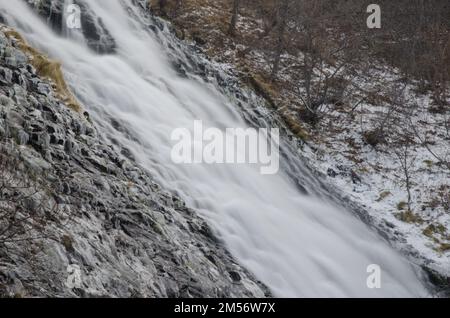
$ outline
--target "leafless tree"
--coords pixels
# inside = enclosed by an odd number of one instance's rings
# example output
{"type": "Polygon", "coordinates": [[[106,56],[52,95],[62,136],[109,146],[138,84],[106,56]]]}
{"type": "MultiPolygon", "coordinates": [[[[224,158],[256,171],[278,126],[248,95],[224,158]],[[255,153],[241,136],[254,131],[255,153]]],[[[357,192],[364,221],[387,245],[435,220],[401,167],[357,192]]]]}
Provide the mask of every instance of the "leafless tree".
{"type": "Polygon", "coordinates": [[[402,84],[396,84],[391,87],[388,91],[387,95],[387,103],[385,106],[386,111],[383,112],[378,116],[377,123],[373,129],[368,131],[364,132],[364,140],[370,145],[374,147],[381,143],[386,143],[386,138],[394,120],[396,115],[398,115],[400,110],[403,109],[406,104],[405,95],[406,84],[404,83],[402,84]]]}
{"type": "Polygon", "coordinates": [[[276,41],[272,68],[271,79],[274,80],[279,72],[281,57],[285,49],[285,34],[287,26],[288,21],[288,17],[290,2],[289,0],[279,0],[277,4],[277,28],[276,41]]]}
{"type": "Polygon", "coordinates": [[[403,173],[404,179],[405,188],[407,193],[407,203],[408,211],[411,212],[413,211],[412,206],[412,184],[413,186],[412,179],[412,175],[411,168],[415,160],[411,153],[411,140],[407,136],[407,138],[398,143],[396,147],[394,147],[394,152],[400,164],[403,173]]]}
{"type": "Polygon", "coordinates": [[[233,2],[232,15],[228,32],[231,37],[234,37],[236,34],[236,29],[239,15],[240,1],[241,0],[233,0],[233,2]]]}
{"type": "Polygon", "coordinates": [[[167,0],[158,0],[158,4],[160,12],[161,15],[163,16],[167,16],[167,10],[166,10],[168,2],[167,0]]]}
{"type": "MultiPolygon", "coordinates": [[[[418,140],[420,145],[426,149],[430,155],[436,159],[438,163],[444,166],[448,169],[450,169],[450,159],[449,161],[450,153],[450,149],[445,149],[446,152],[443,154],[439,154],[434,150],[433,150],[431,144],[430,146],[430,141],[427,135],[427,131],[421,133],[412,120],[411,116],[406,117],[410,128],[411,126],[412,135],[418,140]]],[[[446,116],[444,116],[444,126],[447,130],[449,125],[448,120],[446,116]]],[[[447,132],[447,139],[448,137],[448,130],[447,132]]]]}
{"type": "MultiPolygon", "coordinates": [[[[328,1],[309,2],[304,0],[302,7],[297,7],[296,15],[297,31],[295,38],[290,44],[290,48],[294,47],[300,62],[296,89],[304,108],[301,115],[303,119],[313,124],[317,123],[324,110],[330,105],[337,105],[342,104],[346,91],[350,88],[346,79],[349,65],[355,62],[358,56],[358,39],[350,34],[340,37],[329,31],[330,26],[334,25],[328,6],[328,1]]],[[[339,33],[337,25],[335,29],[339,33]]]]}

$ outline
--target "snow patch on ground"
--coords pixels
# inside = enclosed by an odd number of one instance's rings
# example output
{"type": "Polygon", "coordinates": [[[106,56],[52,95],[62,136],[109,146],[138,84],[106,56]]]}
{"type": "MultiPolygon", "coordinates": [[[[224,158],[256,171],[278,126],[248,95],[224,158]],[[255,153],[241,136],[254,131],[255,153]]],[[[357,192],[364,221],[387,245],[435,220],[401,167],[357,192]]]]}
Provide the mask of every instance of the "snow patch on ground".
{"type": "MultiPolygon", "coordinates": [[[[327,114],[317,128],[316,136],[311,143],[302,150],[302,154],[313,168],[325,176],[328,182],[335,187],[349,200],[358,204],[368,213],[376,226],[390,227],[396,239],[393,244],[401,250],[408,251],[412,249],[417,252],[417,259],[443,275],[450,276],[450,213],[448,205],[450,197],[450,171],[448,167],[439,163],[436,156],[447,161],[450,157],[450,137],[445,125],[445,115],[428,112],[433,99],[428,95],[419,95],[414,92],[414,86],[408,84],[405,89],[405,105],[411,108],[411,121],[416,128],[417,134],[427,141],[427,148],[415,136],[411,136],[415,141],[409,150],[408,164],[412,183],[411,188],[411,209],[417,220],[413,222],[401,221],[400,213],[407,211],[407,194],[404,172],[396,150],[388,145],[382,145],[375,148],[365,143],[363,139],[363,132],[374,128],[386,111],[385,106],[362,103],[351,115],[348,111],[336,110],[327,114]]],[[[384,69],[378,73],[379,82],[373,79],[375,74],[371,74],[372,82],[365,82],[364,78],[355,79],[366,91],[387,82],[393,83],[399,80],[395,72],[384,69]]],[[[393,125],[392,129],[403,129],[401,125],[393,125]]],[[[394,115],[393,122],[398,119],[394,115]]]]}

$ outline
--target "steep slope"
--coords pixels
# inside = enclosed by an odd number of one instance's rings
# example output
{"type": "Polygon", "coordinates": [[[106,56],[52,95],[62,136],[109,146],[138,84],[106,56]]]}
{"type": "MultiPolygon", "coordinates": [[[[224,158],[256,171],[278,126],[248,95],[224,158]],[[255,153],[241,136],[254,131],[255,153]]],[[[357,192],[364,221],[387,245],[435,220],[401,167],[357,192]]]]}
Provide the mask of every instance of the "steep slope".
{"type": "Polygon", "coordinates": [[[88,114],[75,112],[57,98],[57,94],[49,81],[39,77],[25,54],[18,48],[19,42],[12,35],[11,29],[2,26],[0,32],[0,125],[1,169],[0,202],[1,206],[0,235],[0,296],[41,296],[176,297],[261,297],[269,294],[265,288],[236,263],[214,236],[208,225],[178,198],[162,190],[148,173],[137,165],[124,146],[119,154],[99,135],[88,114]]]}
{"type": "MultiPolygon", "coordinates": [[[[176,39],[170,31],[170,26],[149,14],[145,0],[104,1],[100,0],[78,1],[89,8],[85,13],[96,17],[95,27],[105,29],[114,40],[114,49],[106,54],[89,45],[90,35],[84,30],[63,31],[25,6],[23,1],[15,2],[0,0],[5,21],[19,30],[30,43],[62,62],[64,74],[73,93],[88,111],[98,135],[113,151],[136,161],[166,190],[176,193],[199,215],[203,217],[237,260],[268,286],[275,296],[369,296],[427,296],[426,281],[420,271],[392,249],[386,241],[341,205],[338,199],[304,162],[298,154],[298,140],[284,129],[280,147],[282,155],[281,170],[274,176],[262,176],[256,166],[248,165],[177,165],[170,157],[172,141],[171,134],[176,127],[190,129],[194,120],[203,120],[205,126],[223,129],[227,127],[283,127],[253,92],[239,85],[223,66],[211,63],[198,54],[196,46],[187,46],[176,39]],[[379,264],[383,270],[383,289],[366,288],[367,268],[370,264],[379,264]]],[[[106,174],[114,169],[115,163],[93,160],[92,164],[106,174]]],[[[177,270],[190,272],[192,265],[188,262],[170,270],[167,275],[174,277],[177,270]]],[[[184,245],[180,254],[196,255],[196,248],[184,245]]],[[[248,287],[240,272],[234,271],[229,276],[235,281],[241,281],[248,287]]],[[[64,236],[65,249],[72,250],[74,238],[64,236]]],[[[133,230],[126,220],[118,225],[130,234],[133,230]]],[[[110,214],[116,223],[114,216],[122,210],[113,206],[110,214]]],[[[134,247],[126,246],[123,253],[136,253],[134,247]]],[[[97,271],[90,279],[94,280],[103,274],[97,271]]],[[[182,284],[197,290],[195,281],[189,284],[182,284]]],[[[77,263],[68,269],[77,272],[77,263]]],[[[138,204],[137,212],[147,208],[138,204]]],[[[108,179],[103,188],[110,189],[108,179]]],[[[210,272],[200,272],[207,278],[210,272]]],[[[160,246],[155,246],[155,255],[159,250],[160,246]]],[[[158,237],[149,237],[150,243],[158,237]]],[[[96,224],[95,219],[86,225],[96,224]]],[[[208,236],[209,230],[201,230],[208,236]]],[[[213,267],[212,276],[217,277],[213,267]]],[[[95,34],[105,34],[100,30],[95,34]]]]}
{"type": "MultiPolygon", "coordinates": [[[[441,69],[443,74],[448,67],[449,50],[444,47],[450,45],[449,29],[443,24],[433,32],[419,34],[424,45],[415,60],[410,57],[402,59],[409,47],[399,39],[395,16],[397,12],[387,12],[390,6],[382,5],[384,20],[382,33],[392,29],[392,42],[365,27],[366,5],[363,1],[347,1],[352,5],[347,6],[331,1],[241,1],[234,37],[229,32],[233,1],[195,0],[169,1],[149,1],[151,11],[172,23],[178,37],[195,46],[210,59],[232,69],[241,80],[241,85],[250,87],[267,101],[268,111],[279,116],[292,133],[303,141],[297,149],[322,180],[350,205],[357,206],[367,223],[374,225],[396,248],[432,273],[441,289],[448,291],[450,279],[450,169],[449,122],[450,87],[443,85],[446,98],[446,107],[440,110],[430,82],[419,80],[405,70],[404,63],[411,67],[422,65],[427,70],[441,69]],[[305,56],[313,56],[322,62],[315,65],[316,89],[330,92],[330,101],[323,104],[318,118],[312,122],[305,114],[305,56]],[[284,45],[277,78],[270,78],[278,41],[277,7],[279,3],[289,3],[293,12],[289,22],[289,30],[284,33],[284,45]],[[326,32],[320,29],[322,23],[315,21],[319,26],[313,33],[318,40],[314,48],[321,53],[316,56],[306,49],[301,26],[304,20],[321,18],[330,21],[326,32]],[[349,49],[348,62],[339,61],[340,54],[334,54],[331,45],[337,43],[349,49]],[[303,5],[326,2],[329,6],[319,12],[300,9],[303,5]],[[380,126],[384,126],[383,140],[369,140],[380,126]],[[369,50],[364,43],[359,43],[358,37],[377,44],[373,50],[369,50]],[[391,61],[395,56],[403,61],[403,69],[391,61]],[[379,52],[392,55],[389,60],[380,58],[379,52]],[[431,41],[434,50],[424,44],[431,41]],[[325,78],[335,71],[338,76],[325,78]],[[353,26],[345,25],[349,18],[353,26]],[[424,62],[424,55],[429,55],[429,60],[424,62]]],[[[412,5],[398,23],[403,26],[405,16],[414,19],[414,10],[412,5]]],[[[427,11],[421,13],[428,15],[430,30],[438,17],[427,11]]],[[[444,16],[449,12],[449,7],[438,9],[437,2],[435,10],[444,16]]],[[[401,8],[405,3],[395,2],[401,8]]]]}

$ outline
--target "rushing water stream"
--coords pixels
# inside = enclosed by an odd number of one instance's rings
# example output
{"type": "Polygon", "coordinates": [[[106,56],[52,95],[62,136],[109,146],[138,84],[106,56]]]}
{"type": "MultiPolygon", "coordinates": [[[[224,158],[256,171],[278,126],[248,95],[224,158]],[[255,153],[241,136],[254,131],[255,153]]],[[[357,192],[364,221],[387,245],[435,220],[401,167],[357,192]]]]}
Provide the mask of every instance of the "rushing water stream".
{"type": "MultiPolygon", "coordinates": [[[[182,76],[176,71],[168,57],[167,49],[150,29],[143,27],[138,7],[129,0],[91,0],[86,3],[103,22],[116,43],[116,53],[107,55],[99,55],[89,49],[79,32],[72,36],[66,29],[64,36],[58,35],[21,0],[0,0],[0,7],[8,23],[19,30],[31,44],[62,62],[67,80],[72,90],[90,114],[104,136],[127,147],[141,165],[150,170],[162,186],[175,192],[208,221],[236,259],[271,289],[275,296],[296,297],[330,296],[334,297],[427,296],[427,290],[414,267],[395,251],[366,225],[349,212],[303,194],[284,169],[275,175],[262,175],[255,165],[177,165],[171,161],[171,133],[176,128],[183,127],[193,129],[194,120],[202,120],[205,126],[224,128],[248,127],[232,99],[227,97],[211,84],[182,76]],[[369,289],[366,284],[367,268],[371,264],[381,265],[381,289],[369,289]],[[111,123],[111,117],[123,125],[121,130],[111,123]]],[[[292,153],[280,159],[299,162],[292,153]]],[[[308,188],[316,187],[313,181],[305,181],[308,188]]],[[[168,37],[162,40],[175,41],[168,37]]]]}

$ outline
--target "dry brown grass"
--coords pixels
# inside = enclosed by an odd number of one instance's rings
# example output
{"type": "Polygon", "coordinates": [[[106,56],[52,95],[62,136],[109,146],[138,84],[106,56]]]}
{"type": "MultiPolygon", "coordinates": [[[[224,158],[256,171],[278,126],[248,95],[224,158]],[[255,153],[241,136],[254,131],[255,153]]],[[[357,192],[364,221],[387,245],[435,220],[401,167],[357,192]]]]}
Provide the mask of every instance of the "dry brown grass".
{"type": "Polygon", "coordinates": [[[292,132],[294,134],[300,139],[304,141],[309,141],[310,137],[308,133],[302,125],[301,125],[299,120],[292,115],[290,114],[284,113],[280,116],[282,116],[285,122],[288,127],[292,132]]]}
{"type": "MultiPolygon", "coordinates": [[[[397,214],[397,218],[403,222],[413,224],[423,224],[424,222],[424,220],[417,214],[409,210],[407,210],[397,214]]],[[[405,208],[406,204],[405,202],[400,202],[397,207],[399,210],[405,208]]]]}
{"type": "Polygon", "coordinates": [[[61,63],[52,60],[37,50],[30,46],[18,32],[11,29],[9,29],[4,32],[7,37],[15,40],[19,47],[29,58],[30,62],[36,70],[39,76],[50,79],[55,85],[55,90],[58,96],[68,107],[77,112],[81,112],[82,108],[70,91],[65,80],[61,67],[61,63]]]}

